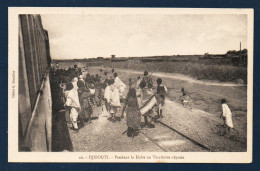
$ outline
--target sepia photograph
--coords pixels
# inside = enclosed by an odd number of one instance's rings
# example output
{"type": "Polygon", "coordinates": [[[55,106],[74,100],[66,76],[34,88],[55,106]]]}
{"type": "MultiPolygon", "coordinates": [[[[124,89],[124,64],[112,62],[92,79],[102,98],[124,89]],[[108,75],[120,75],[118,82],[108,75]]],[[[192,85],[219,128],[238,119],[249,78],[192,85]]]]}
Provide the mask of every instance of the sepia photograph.
{"type": "Polygon", "coordinates": [[[16,162],[148,162],[158,163],[165,162],[247,163],[252,162],[253,74],[253,9],[189,9],[95,8],[9,8],[9,91],[9,140],[9,161],[16,162]]]}

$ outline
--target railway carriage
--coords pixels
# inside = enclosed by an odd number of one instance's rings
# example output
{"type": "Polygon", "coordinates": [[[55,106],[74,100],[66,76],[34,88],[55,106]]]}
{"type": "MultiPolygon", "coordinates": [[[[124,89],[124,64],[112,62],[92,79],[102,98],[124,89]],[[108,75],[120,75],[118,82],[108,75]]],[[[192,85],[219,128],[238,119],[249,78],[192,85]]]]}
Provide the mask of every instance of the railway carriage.
{"type": "Polygon", "coordinates": [[[19,137],[19,151],[51,151],[51,139],[52,133],[51,129],[52,121],[52,103],[50,81],[50,77],[49,73],[51,60],[49,48],[49,43],[48,32],[42,27],[41,15],[19,15],[19,61],[19,95],[18,99],[19,121],[18,133],[19,137]]]}

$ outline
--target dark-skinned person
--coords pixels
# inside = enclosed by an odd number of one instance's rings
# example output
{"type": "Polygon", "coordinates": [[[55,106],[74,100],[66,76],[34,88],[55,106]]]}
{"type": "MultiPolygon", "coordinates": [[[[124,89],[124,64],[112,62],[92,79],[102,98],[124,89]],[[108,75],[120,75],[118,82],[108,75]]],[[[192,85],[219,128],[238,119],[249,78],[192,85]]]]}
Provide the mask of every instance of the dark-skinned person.
{"type": "Polygon", "coordinates": [[[138,131],[140,127],[141,123],[141,115],[139,111],[139,107],[136,94],[136,90],[133,86],[132,88],[132,82],[133,81],[129,80],[129,90],[127,94],[125,102],[126,108],[126,121],[128,129],[127,128],[127,133],[128,137],[133,137],[138,135],[138,131]]]}
{"type": "Polygon", "coordinates": [[[89,86],[90,96],[88,99],[89,100],[89,104],[91,108],[90,107],[91,111],[91,115],[90,118],[93,119],[98,119],[99,115],[99,113],[97,109],[96,100],[96,91],[95,87],[93,83],[92,82],[89,86]]]}
{"type": "Polygon", "coordinates": [[[166,86],[164,85],[162,85],[162,80],[163,79],[159,78],[155,81],[157,81],[157,89],[156,96],[158,109],[157,114],[158,112],[158,118],[162,118],[163,117],[162,112],[163,114],[163,107],[165,103],[165,97],[167,93],[167,91],[168,91],[166,86]]]}
{"type": "Polygon", "coordinates": [[[153,108],[156,104],[156,99],[154,94],[152,90],[151,89],[151,85],[150,83],[148,87],[145,81],[141,81],[140,86],[141,90],[141,94],[139,98],[140,98],[139,102],[140,102],[139,106],[140,112],[144,117],[145,123],[145,127],[152,128],[156,127],[151,123],[151,122],[150,118],[147,117],[153,113],[153,108]]]}

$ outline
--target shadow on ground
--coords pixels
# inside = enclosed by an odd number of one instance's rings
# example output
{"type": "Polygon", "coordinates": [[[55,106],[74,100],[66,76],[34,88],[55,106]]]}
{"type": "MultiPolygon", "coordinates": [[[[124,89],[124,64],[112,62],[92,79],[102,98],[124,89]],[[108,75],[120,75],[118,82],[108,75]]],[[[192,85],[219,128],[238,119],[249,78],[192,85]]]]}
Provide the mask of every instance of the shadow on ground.
{"type": "Polygon", "coordinates": [[[52,118],[52,151],[55,152],[69,151],[73,151],[72,141],[71,140],[69,132],[69,129],[66,122],[65,111],[61,109],[64,109],[63,104],[60,97],[61,90],[58,83],[56,79],[53,78],[51,81],[52,105],[52,109],[53,113],[52,118]]]}
{"type": "Polygon", "coordinates": [[[65,116],[65,112],[59,112],[55,114],[53,114],[57,116],[53,117],[52,126],[52,151],[55,152],[69,151],[73,151],[73,148],[68,128],[66,122],[65,116]]]}

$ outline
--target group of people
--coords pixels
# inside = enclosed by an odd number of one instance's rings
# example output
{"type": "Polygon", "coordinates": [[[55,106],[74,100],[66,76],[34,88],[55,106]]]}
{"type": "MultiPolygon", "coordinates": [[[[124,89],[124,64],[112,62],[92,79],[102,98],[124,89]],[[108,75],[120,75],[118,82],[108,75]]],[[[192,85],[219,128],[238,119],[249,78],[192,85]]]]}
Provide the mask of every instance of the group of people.
{"type": "Polygon", "coordinates": [[[68,68],[59,69],[58,65],[52,68],[52,76],[56,84],[59,84],[60,92],[60,96],[56,99],[59,99],[63,105],[66,114],[69,118],[68,122],[72,123],[71,127],[77,131],[79,122],[91,122],[92,119],[97,119],[100,115],[109,117],[112,122],[120,121],[126,114],[127,127],[128,126],[127,132],[129,136],[135,136],[141,126],[141,117],[144,117],[145,127],[153,128],[155,127],[152,123],[152,119],[148,117],[156,110],[157,112],[157,119],[163,116],[162,108],[164,104],[165,96],[167,94],[167,90],[166,86],[162,85],[162,78],[157,79],[157,87],[154,87],[151,75],[149,76],[147,71],[145,71],[143,77],[138,76],[137,80],[135,83],[132,78],[129,78],[128,83],[128,91],[126,85],[118,76],[118,75],[113,68],[110,72],[100,69],[98,74],[94,75],[90,75],[87,67],[79,68],[75,64],[73,68],[68,68]],[[123,107],[122,111],[120,111],[122,105],[123,107]]]}
{"type": "MultiPolygon", "coordinates": [[[[163,108],[165,101],[165,96],[167,95],[168,91],[166,86],[162,84],[163,80],[159,77],[156,81],[157,85],[154,86],[152,78],[146,70],[141,78],[139,75],[136,82],[130,77],[128,81],[128,90],[126,85],[118,76],[118,75],[113,68],[110,72],[102,69],[99,70],[99,74],[91,75],[90,74],[87,67],[81,69],[75,64],[73,68],[69,67],[69,68],[60,69],[57,66],[52,69],[52,75],[55,82],[59,84],[60,92],[60,96],[56,99],[60,99],[64,107],[68,122],[72,123],[72,128],[77,131],[79,122],[91,122],[92,119],[98,119],[99,115],[110,117],[111,122],[116,122],[126,114],[127,131],[127,135],[131,137],[138,135],[138,132],[141,127],[141,119],[143,116],[144,122],[144,127],[153,128],[155,127],[152,121],[163,117],[163,108]],[[120,110],[122,105],[123,107],[121,112],[120,110]]],[[[225,118],[225,123],[229,128],[233,128],[232,120],[232,116],[230,111],[225,103],[225,100],[222,100],[223,114],[223,118],[225,118]]],[[[183,105],[187,105],[191,108],[188,100],[190,96],[182,87],[181,91],[182,93],[182,101],[183,105]]]]}

